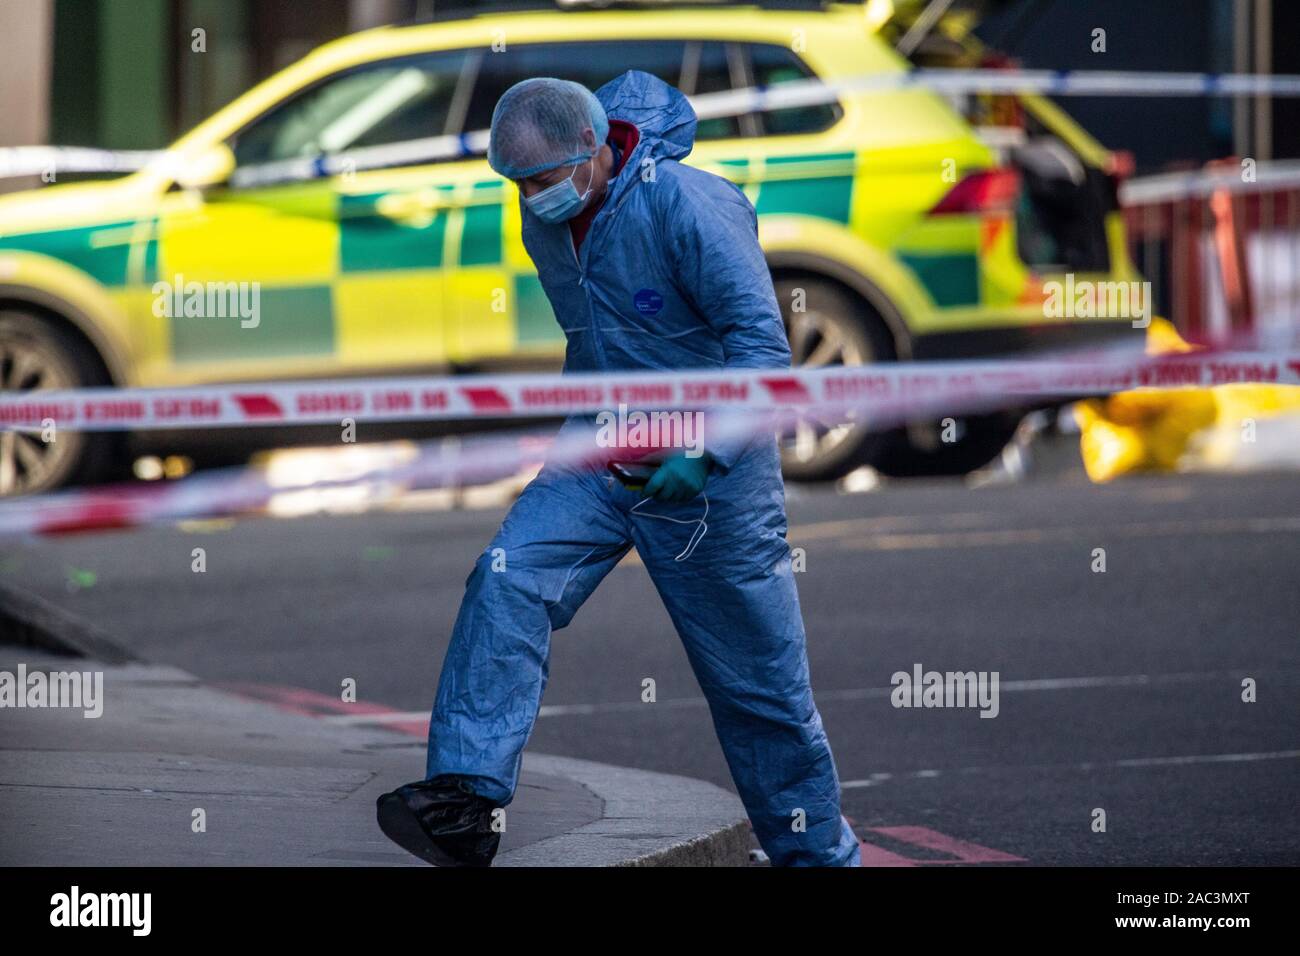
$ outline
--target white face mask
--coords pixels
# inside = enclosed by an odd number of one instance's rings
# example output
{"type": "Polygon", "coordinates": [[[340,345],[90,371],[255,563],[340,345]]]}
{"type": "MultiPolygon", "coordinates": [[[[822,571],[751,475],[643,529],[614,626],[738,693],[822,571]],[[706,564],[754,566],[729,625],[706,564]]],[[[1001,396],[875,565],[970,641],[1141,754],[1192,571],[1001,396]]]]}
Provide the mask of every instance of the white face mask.
{"type": "Polygon", "coordinates": [[[664,520],[680,524],[694,524],[699,526],[692,534],[685,548],[674,560],[679,562],[689,558],[707,532],[708,528],[706,520],[709,508],[707,494],[701,492],[704,503],[704,511],[699,519],[682,519],[638,510],[642,505],[656,499],[650,498],[643,498],[629,509],[629,513],[636,513],[641,516],[664,520]]]}
{"type": "Polygon", "coordinates": [[[580,212],[591,195],[594,178],[594,155],[588,159],[593,162],[586,191],[579,195],[572,182],[578,166],[569,177],[524,199],[525,204],[539,219],[549,224],[555,224],[572,218],[580,212]]]}

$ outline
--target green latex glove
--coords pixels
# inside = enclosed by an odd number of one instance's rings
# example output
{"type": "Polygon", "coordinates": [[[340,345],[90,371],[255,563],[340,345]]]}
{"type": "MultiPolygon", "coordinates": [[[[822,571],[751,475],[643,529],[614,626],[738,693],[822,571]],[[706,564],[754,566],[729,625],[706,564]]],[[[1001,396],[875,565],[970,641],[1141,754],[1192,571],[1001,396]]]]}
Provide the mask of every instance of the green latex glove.
{"type": "Polygon", "coordinates": [[[665,460],[654,473],[645,486],[643,494],[662,502],[681,503],[693,499],[703,490],[710,467],[710,459],[707,453],[695,458],[688,458],[683,452],[665,460]]]}

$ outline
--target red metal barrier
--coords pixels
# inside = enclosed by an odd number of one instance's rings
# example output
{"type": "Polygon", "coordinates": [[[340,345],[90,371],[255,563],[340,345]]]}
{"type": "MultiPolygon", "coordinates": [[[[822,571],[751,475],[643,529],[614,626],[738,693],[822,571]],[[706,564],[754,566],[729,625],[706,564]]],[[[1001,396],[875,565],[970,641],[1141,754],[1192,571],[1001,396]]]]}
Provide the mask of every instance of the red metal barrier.
{"type": "Polygon", "coordinates": [[[1132,260],[1146,279],[1152,282],[1156,301],[1185,338],[1203,342],[1245,337],[1276,342],[1282,337],[1295,341],[1294,331],[1300,323],[1300,163],[1249,164],[1230,158],[1212,162],[1201,172],[1167,174],[1129,181],[1120,192],[1132,260]]]}

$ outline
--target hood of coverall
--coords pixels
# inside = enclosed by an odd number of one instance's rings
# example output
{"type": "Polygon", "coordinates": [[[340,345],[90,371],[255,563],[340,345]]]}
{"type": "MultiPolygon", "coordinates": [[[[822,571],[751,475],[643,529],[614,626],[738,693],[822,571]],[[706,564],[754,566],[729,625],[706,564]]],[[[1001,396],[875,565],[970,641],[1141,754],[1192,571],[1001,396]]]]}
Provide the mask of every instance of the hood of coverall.
{"type": "Polygon", "coordinates": [[[680,160],[689,155],[694,145],[697,123],[695,112],[687,99],[680,91],[651,74],[642,71],[630,70],[599,88],[595,94],[609,118],[630,122],[638,128],[640,139],[625,163],[620,175],[611,180],[605,203],[612,208],[632,185],[640,180],[639,169],[647,158],[680,160]]]}
{"type": "Polygon", "coordinates": [[[548,224],[523,209],[521,236],[554,315],[566,337],[565,372],[726,367],[789,367],[789,348],[766,262],[758,245],[754,207],[734,183],[686,163],[697,127],[693,109],[683,94],[648,73],[632,71],[608,82],[595,93],[613,123],[635,125],[639,135],[619,174],[609,181],[606,194],[576,255],[570,224],[548,224]]]}

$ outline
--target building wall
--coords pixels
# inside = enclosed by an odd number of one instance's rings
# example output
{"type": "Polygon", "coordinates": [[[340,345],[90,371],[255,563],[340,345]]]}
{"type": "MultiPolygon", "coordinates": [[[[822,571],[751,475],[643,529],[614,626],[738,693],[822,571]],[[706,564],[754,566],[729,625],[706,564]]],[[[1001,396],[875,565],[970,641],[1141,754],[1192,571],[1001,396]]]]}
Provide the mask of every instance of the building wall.
{"type": "MultiPolygon", "coordinates": [[[[0,9],[12,12],[12,19],[30,33],[33,48],[44,48],[54,67],[46,69],[49,106],[37,112],[51,117],[47,137],[58,144],[127,149],[160,148],[256,83],[330,39],[405,15],[407,0],[0,0],[0,9]],[[48,23],[39,26],[27,12],[33,4],[43,4],[54,12],[48,23]]],[[[0,32],[0,62],[6,62],[11,40],[0,32]]],[[[44,142],[45,130],[31,129],[23,142],[44,142]]]]}
{"type": "MultiPolygon", "coordinates": [[[[1300,17],[1296,0],[1092,0],[1021,0],[987,19],[977,32],[984,41],[1017,58],[1025,68],[1175,72],[1293,72],[1300,64],[1293,39],[1300,17]],[[1094,28],[1105,30],[1106,52],[1092,51],[1094,28]],[[1256,42],[1254,24],[1264,14],[1266,48],[1256,42]]],[[[1293,132],[1300,102],[1281,99],[1265,106],[1273,120],[1270,132],[1260,130],[1254,97],[1243,97],[1236,104],[1229,98],[1185,97],[1070,97],[1059,97],[1060,104],[1107,147],[1132,151],[1142,174],[1177,165],[1195,165],[1233,153],[1261,159],[1295,157],[1299,136],[1293,132]]]]}
{"type": "MultiPolygon", "coordinates": [[[[159,148],[258,81],[323,42],[343,34],[431,11],[430,0],[0,0],[0,145],[54,143],[129,149],[159,148]]],[[[1028,67],[1175,71],[1234,70],[1233,34],[1242,9],[1272,11],[1272,51],[1262,59],[1251,51],[1250,64],[1270,63],[1277,72],[1300,72],[1300,46],[1291,41],[1300,25],[1300,3],[1266,0],[1168,0],[1143,3],[1132,0],[1023,0],[988,18],[978,32],[989,43],[1017,57],[1028,67]],[[1093,28],[1106,29],[1107,51],[1102,55],[1090,49],[1093,28]]],[[[1133,151],[1144,173],[1178,162],[1198,162],[1237,151],[1258,153],[1256,104],[1194,98],[1070,98],[1061,102],[1108,146],[1133,151]]],[[[1266,141],[1276,158],[1300,155],[1300,101],[1291,98],[1269,104],[1266,141]]]]}
{"type": "MultiPolygon", "coordinates": [[[[0,0],[0,60],[0,146],[41,144],[48,140],[49,80],[51,68],[51,52],[48,40],[52,28],[53,0],[0,0]]],[[[0,179],[0,192],[27,188],[37,183],[32,179],[0,179]]]]}
{"type": "Polygon", "coordinates": [[[52,44],[53,68],[51,83],[51,139],[58,144],[124,149],[148,149],[164,145],[169,136],[168,104],[170,85],[168,36],[170,17],[168,0],[55,0],[52,44]]]}

